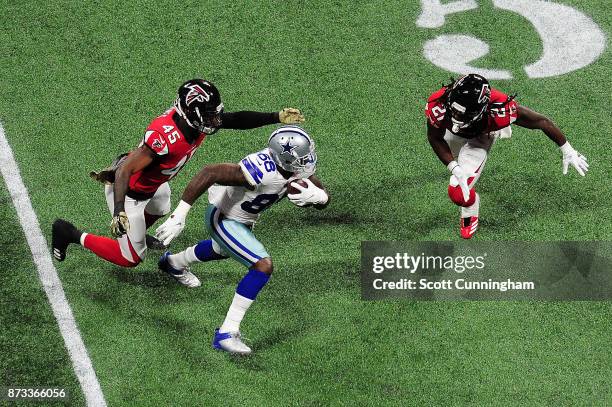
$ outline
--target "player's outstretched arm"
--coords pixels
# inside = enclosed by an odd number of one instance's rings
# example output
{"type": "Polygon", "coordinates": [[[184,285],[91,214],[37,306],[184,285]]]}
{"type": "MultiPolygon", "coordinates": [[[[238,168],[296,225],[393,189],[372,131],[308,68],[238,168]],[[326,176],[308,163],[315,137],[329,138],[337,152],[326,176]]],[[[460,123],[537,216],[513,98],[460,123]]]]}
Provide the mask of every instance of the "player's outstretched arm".
{"type": "Polygon", "coordinates": [[[143,169],[153,161],[155,157],[155,153],[150,149],[143,145],[130,154],[119,167],[116,171],[113,189],[114,193],[114,203],[113,218],[111,222],[111,233],[117,237],[126,233],[129,229],[129,223],[124,206],[125,197],[127,192],[131,175],[143,169]]]}
{"type": "Polygon", "coordinates": [[[560,147],[567,142],[566,138],[559,128],[555,124],[554,122],[545,116],[526,107],[519,104],[517,112],[517,118],[514,124],[518,125],[518,126],[530,129],[540,129],[553,141],[560,147]]]}
{"type": "Polygon", "coordinates": [[[570,163],[581,176],[585,176],[589,166],[586,160],[586,157],[579,153],[570,145],[562,131],[558,128],[554,122],[545,116],[526,107],[518,105],[516,125],[530,129],[540,129],[553,141],[559,146],[563,156],[563,175],[567,174],[570,163]]]}
{"type": "Polygon", "coordinates": [[[193,204],[198,198],[214,184],[251,187],[246,178],[239,165],[231,163],[206,165],[189,183],[183,193],[182,198],[176,208],[166,221],[156,229],[156,237],[161,240],[166,247],[181,233],[185,226],[187,215],[193,204]]]}
{"type": "Polygon", "coordinates": [[[287,124],[296,124],[303,123],[305,119],[300,110],[293,108],[285,108],[278,112],[265,113],[261,112],[245,111],[221,113],[221,128],[242,130],[260,127],[267,125],[280,123],[287,124]]]}

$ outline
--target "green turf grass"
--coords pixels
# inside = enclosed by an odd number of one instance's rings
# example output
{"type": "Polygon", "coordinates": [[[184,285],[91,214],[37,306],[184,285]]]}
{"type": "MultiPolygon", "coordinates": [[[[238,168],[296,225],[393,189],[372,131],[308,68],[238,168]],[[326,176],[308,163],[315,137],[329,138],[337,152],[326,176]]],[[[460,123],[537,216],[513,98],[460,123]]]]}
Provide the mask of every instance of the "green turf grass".
{"type": "MultiPolygon", "coordinates": [[[[72,365],[67,353],[55,318],[53,314],[33,263],[31,253],[28,247],[9,195],[4,183],[0,183],[0,219],[4,231],[0,235],[3,267],[0,276],[0,386],[64,388],[69,394],[69,403],[78,405],[84,402],[81,390],[72,369],[72,365]]],[[[31,404],[31,402],[11,402],[10,406],[31,404]]]]}
{"type": "MultiPolygon", "coordinates": [[[[108,234],[109,217],[101,188],[87,179],[87,171],[107,165],[117,154],[135,146],[149,121],[169,106],[181,81],[201,75],[217,83],[228,111],[244,109],[271,111],[287,106],[301,107],[308,119],[306,126],[317,142],[320,177],[332,193],[332,205],[324,212],[297,209],[284,201],[263,214],[255,232],[274,258],[276,272],[241,326],[257,353],[249,359],[234,359],[209,348],[213,329],[220,324],[244,268],[229,260],[194,268],[205,284],[199,290],[185,290],[156,271],[156,252],[135,270],[121,270],[76,247],[58,269],[109,405],[207,405],[211,404],[298,405],[356,404],[361,405],[611,405],[610,303],[460,303],[362,302],[359,297],[359,249],[361,240],[458,240],[458,209],[446,198],[448,171],[438,162],[425,138],[424,100],[450,76],[421,57],[423,42],[443,33],[471,33],[491,43],[491,53],[478,64],[512,70],[517,79],[492,83],[503,90],[519,94],[518,102],[551,116],[592,164],[588,177],[561,174],[561,154],[543,134],[514,127],[513,139],[496,143],[478,186],[482,201],[480,240],[611,240],[609,142],[610,54],[608,50],[592,66],[560,77],[530,81],[519,67],[536,60],[542,50],[536,32],[524,19],[506,12],[496,12],[489,1],[481,2],[484,16],[471,12],[448,16],[449,25],[432,31],[415,27],[419,2],[142,2],[2,2],[1,7],[0,55],[4,55],[0,85],[0,114],[43,228],[48,235],[53,218],[61,216],[94,233],[108,234]]],[[[206,163],[236,160],[263,147],[272,127],[245,132],[223,131],[210,138],[172,185],[175,204],[190,176],[206,163]]],[[[191,212],[189,224],[172,249],[179,250],[203,237],[204,197],[191,212]]],[[[607,34],[612,31],[608,1],[573,1],[568,3],[591,15],[607,34]]],[[[24,383],[55,367],[48,350],[35,348],[29,357],[33,367],[22,375],[24,383]]],[[[24,262],[25,285],[37,282],[24,242],[1,257],[4,263],[24,262]]],[[[22,282],[1,287],[21,308],[31,301],[22,282]]],[[[32,343],[37,338],[10,322],[6,336],[32,343]]],[[[2,241],[13,242],[17,224],[0,232],[2,241]]],[[[69,387],[76,379],[58,371],[52,377],[69,387]]],[[[41,291],[37,318],[50,315],[41,291]]],[[[43,331],[44,322],[31,322],[30,332],[43,331]]],[[[63,349],[59,337],[45,345],[63,349]]],[[[2,306],[2,318],[9,321],[8,308],[2,306]]],[[[14,364],[2,353],[2,366],[14,364]]]]}

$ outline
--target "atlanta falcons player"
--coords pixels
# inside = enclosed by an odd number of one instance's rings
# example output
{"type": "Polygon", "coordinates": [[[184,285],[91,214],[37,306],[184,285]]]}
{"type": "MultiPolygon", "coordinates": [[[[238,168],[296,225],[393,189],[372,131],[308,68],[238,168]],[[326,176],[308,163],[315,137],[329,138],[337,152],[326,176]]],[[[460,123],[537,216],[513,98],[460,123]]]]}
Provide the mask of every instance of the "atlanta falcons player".
{"type": "Polygon", "coordinates": [[[531,129],[540,129],[559,146],[563,157],[563,174],[567,174],[568,166],[572,165],[580,175],[584,176],[588,169],[586,158],[574,149],[558,127],[548,118],[517,103],[513,96],[509,96],[498,90],[491,88],[486,78],[476,74],[469,74],[436,91],[429,97],[425,110],[427,118],[427,137],[436,155],[447,167],[452,174],[448,189],[449,198],[461,208],[460,233],[462,238],[469,239],[474,235],[478,228],[480,197],[473,189],[482,172],[490,149],[496,138],[510,138],[512,124],[531,129]]]}
{"type": "Polygon", "coordinates": [[[152,121],[146,130],[139,147],[120,159],[109,169],[91,175],[106,182],[105,191],[108,208],[112,214],[111,231],[117,240],[79,231],[69,222],[59,219],[54,222],[52,228],[52,243],[54,256],[59,262],[65,259],[67,246],[71,243],[80,244],[100,257],[119,266],[134,267],[144,259],[147,246],[146,231],[154,222],[168,213],[171,207],[169,182],[187,163],[207,136],[222,128],[237,129],[248,129],[276,123],[301,123],[304,119],[298,109],[287,108],[275,113],[244,112],[225,113],[219,92],[211,82],[200,79],[192,79],[179,86],[178,96],[173,106],[163,114],[152,121]]]}
{"type": "Polygon", "coordinates": [[[232,258],[249,268],[247,273],[237,286],[235,294],[223,324],[214,333],[213,348],[232,353],[249,354],[252,350],[242,342],[239,327],[244,315],[268,281],[273,270],[272,260],[265,248],[253,234],[252,229],[260,214],[285,196],[289,183],[297,189],[287,195],[291,202],[298,206],[313,206],[317,209],[324,209],[329,203],[329,196],[314,173],[317,159],[314,149],[314,142],[304,130],[296,126],[285,126],[274,131],[270,137],[267,148],[249,155],[238,163],[226,163],[205,166],[190,182],[184,192],[181,201],[172,214],[157,230],[158,236],[168,242],[178,236],[184,227],[188,212],[198,197],[208,190],[209,205],[206,211],[205,222],[211,238],[173,255],[167,252],[160,259],[159,268],[173,276],[189,276],[191,286],[197,286],[201,283],[189,269],[189,264],[232,258]],[[303,185],[291,182],[302,178],[303,185]]]}

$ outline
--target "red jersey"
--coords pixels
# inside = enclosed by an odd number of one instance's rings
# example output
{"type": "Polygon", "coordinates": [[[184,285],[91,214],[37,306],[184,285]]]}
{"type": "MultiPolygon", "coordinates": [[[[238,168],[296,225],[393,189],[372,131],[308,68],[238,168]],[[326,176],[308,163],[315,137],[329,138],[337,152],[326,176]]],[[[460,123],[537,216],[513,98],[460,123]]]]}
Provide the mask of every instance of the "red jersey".
{"type": "MultiPolygon", "coordinates": [[[[517,109],[518,105],[515,100],[508,101],[508,95],[496,89],[491,88],[491,97],[487,108],[488,116],[479,127],[471,132],[459,132],[458,136],[466,138],[472,138],[478,136],[483,133],[488,133],[500,130],[511,125],[517,118],[517,109]]],[[[452,123],[450,115],[446,115],[445,101],[440,100],[447,87],[443,87],[432,94],[428,99],[425,109],[425,113],[431,125],[437,128],[442,128],[452,132],[452,123]]]]}
{"type": "Polygon", "coordinates": [[[152,196],[162,184],[168,181],[178,173],[193,155],[207,135],[202,132],[191,144],[187,141],[172,117],[177,110],[173,107],[160,116],[153,120],[147,128],[140,146],[147,145],[156,155],[154,161],[142,170],[135,173],[129,179],[129,189],[139,195],[146,196],[152,196]]]}

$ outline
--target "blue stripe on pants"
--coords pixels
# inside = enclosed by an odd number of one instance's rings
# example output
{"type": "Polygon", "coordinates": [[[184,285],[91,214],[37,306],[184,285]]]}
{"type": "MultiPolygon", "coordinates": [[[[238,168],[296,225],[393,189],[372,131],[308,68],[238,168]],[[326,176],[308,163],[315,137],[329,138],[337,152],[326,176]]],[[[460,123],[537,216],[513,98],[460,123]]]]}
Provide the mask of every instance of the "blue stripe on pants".
{"type": "Polygon", "coordinates": [[[209,205],[206,211],[206,225],[212,236],[213,240],[233,258],[248,267],[250,267],[262,258],[269,256],[262,244],[257,240],[249,228],[245,225],[239,222],[229,219],[224,218],[221,212],[213,205],[209,205]]]}

